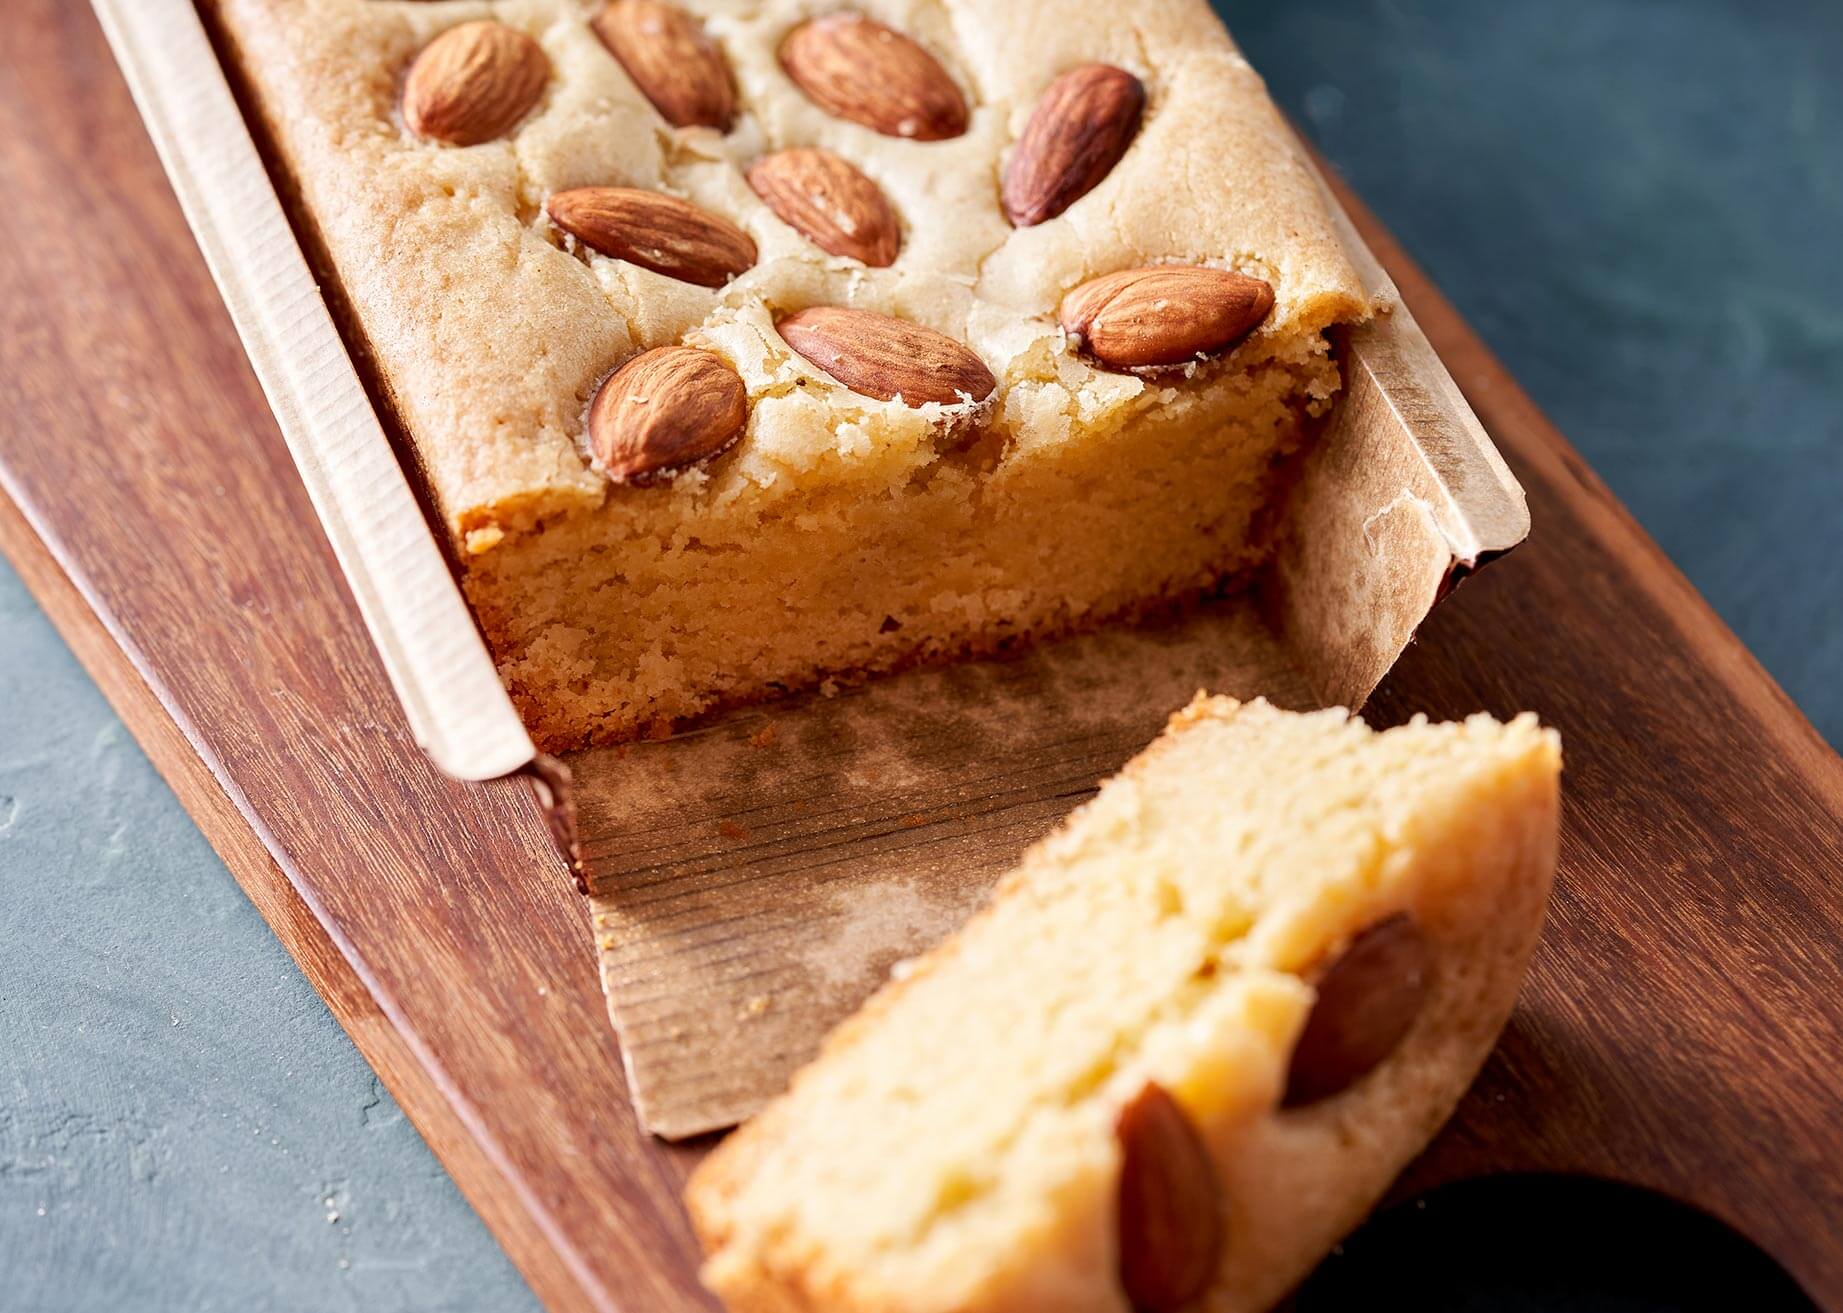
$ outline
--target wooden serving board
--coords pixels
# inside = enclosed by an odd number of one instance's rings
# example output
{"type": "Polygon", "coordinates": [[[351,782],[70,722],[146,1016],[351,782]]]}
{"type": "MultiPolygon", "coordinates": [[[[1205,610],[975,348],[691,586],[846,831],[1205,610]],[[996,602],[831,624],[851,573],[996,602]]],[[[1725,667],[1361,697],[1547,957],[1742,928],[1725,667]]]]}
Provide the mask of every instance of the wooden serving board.
{"type": "Polygon", "coordinates": [[[1344,386],[1273,508],[1276,549],[1233,594],[1153,624],[1122,626],[990,660],[958,663],[693,719],[663,738],[566,753],[561,764],[541,760],[451,575],[440,516],[425,514],[397,456],[414,445],[367,350],[357,311],[244,75],[219,63],[218,0],[92,0],[417,741],[447,775],[481,781],[528,769],[539,774],[589,902],[602,979],[642,1128],[674,1140],[725,1129],[762,1107],[899,961],[925,951],[967,918],[1024,849],[1133,756],[1199,687],[1293,707],[1361,705],[1455,579],[1517,546],[1530,530],[1525,496],[1383,271],[1329,195],[1330,218],[1365,288],[1387,312],[1334,334],[1344,386]]]}
{"type": "MultiPolygon", "coordinates": [[[[514,780],[463,786],[440,775],[413,744],[266,406],[87,7],[50,0],[15,0],[0,49],[0,334],[0,543],[291,952],[551,1309],[647,1312],[707,1308],[676,1192],[703,1145],[663,1146],[638,1132],[596,984],[586,917],[528,788],[514,780]]],[[[1563,869],[1547,932],[1517,1016],[1473,1093],[1400,1189],[1509,1168],[1583,1171],[1646,1184],[1705,1206],[1766,1246],[1826,1308],[1843,1311],[1843,1109],[1834,1072],[1843,1050],[1843,764],[1352,197],[1344,198],[1530,495],[1534,538],[1436,615],[1369,705],[1372,720],[1533,707],[1564,732],[1568,756],[1563,869]]]]}

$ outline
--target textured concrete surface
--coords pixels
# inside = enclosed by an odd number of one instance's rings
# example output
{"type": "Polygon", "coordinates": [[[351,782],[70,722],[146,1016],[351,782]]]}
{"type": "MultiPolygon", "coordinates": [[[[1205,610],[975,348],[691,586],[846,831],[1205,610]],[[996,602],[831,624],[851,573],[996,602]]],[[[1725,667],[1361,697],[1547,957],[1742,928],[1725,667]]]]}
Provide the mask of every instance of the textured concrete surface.
{"type": "Polygon", "coordinates": [[[1843,7],[1832,0],[1553,0],[1489,3],[1373,0],[1277,5],[1238,0],[1220,5],[1274,91],[1555,421],[1832,742],[1843,746],[1843,200],[1843,7]]]}
{"type": "MultiPolygon", "coordinates": [[[[1280,7],[1236,0],[1223,6],[1276,92],[1830,738],[1843,736],[1843,336],[1843,94],[1833,72],[1843,44],[1843,11],[1830,0],[1747,4],[1737,0],[1560,0],[1521,4],[1347,0],[1280,7]]],[[[52,1313],[188,1310],[516,1310],[534,1307],[528,1292],[13,578],[0,566],[0,1247],[0,1308],[52,1313]]]]}
{"type": "Polygon", "coordinates": [[[10,1313],[505,1310],[535,1306],[518,1276],[10,571],[0,566],[0,1168],[0,1309],[10,1313]]]}

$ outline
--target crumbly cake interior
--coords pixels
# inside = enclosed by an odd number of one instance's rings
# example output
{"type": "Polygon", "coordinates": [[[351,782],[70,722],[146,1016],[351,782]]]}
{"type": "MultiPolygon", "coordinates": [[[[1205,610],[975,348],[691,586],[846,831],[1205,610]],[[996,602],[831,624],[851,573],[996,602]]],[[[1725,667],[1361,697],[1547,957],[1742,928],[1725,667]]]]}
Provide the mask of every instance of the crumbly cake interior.
{"type": "Polygon", "coordinates": [[[791,81],[776,56],[790,30],[837,5],[790,0],[686,2],[731,68],[738,112],[729,131],[669,126],[593,32],[601,0],[212,0],[357,315],[459,552],[464,583],[515,700],[546,747],[630,737],[728,701],[1078,628],[1235,581],[1261,560],[1285,462],[1339,386],[1323,330],[1368,314],[1368,299],[1333,237],[1316,185],[1259,81],[1201,0],[1107,7],[1066,0],[867,0],[853,7],[909,35],[942,63],[971,108],[967,131],[942,142],[891,137],[826,111],[791,81]],[[1097,365],[1056,323],[1059,298],[1083,280],[1139,265],[1212,264],[1268,281],[1276,302],[1264,325],[1227,355],[1149,377],[1097,365]],[[713,460],[648,485],[610,483],[584,450],[585,409],[604,378],[642,350],[680,342],[710,349],[746,384],[750,415],[741,441],[713,460]],[[1046,85],[1090,60],[1121,66],[1145,83],[1144,122],[1119,164],[1063,214],[1031,228],[1012,228],[998,199],[1002,165],[1046,85]],[[986,404],[911,406],[854,393],[790,349],[773,328],[778,316],[818,304],[856,307],[915,321],[972,347],[999,383],[986,404]],[[551,75],[537,107],[505,138],[459,148],[413,137],[397,108],[406,69],[420,50],[456,24],[485,17],[530,35],[542,47],[551,75]],[[586,249],[546,220],[545,201],[558,191],[596,184],[663,190],[737,224],[758,247],[755,265],[711,289],[586,249]],[[797,145],[833,150],[878,184],[901,220],[901,252],[887,269],[828,254],[771,212],[744,177],[752,160],[797,145]]]}
{"type": "MultiPolygon", "coordinates": [[[[1284,458],[1303,438],[1300,396],[1316,381],[1314,361],[1296,369],[1277,365],[1226,378],[1212,390],[1165,388],[1073,442],[1065,431],[1016,430],[998,459],[987,445],[942,458],[930,428],[905,416],[866,416],[858,459],[836,477],[733,503],[714,499],[695,474],[676,488],[552,523],[469,562],[469,596],[499,647],[513,690],[525,690],[528,717],[557,737],[571,732],[550,715],[562,700],[618,735],[638,716],[652,723],[694,713],[713,700],[933,657],[992,650],[1011,640],[1069,631],[1150,601],[1195,595],[1253,567],[1266,553],[1265,509],[1275,504],[1284,458]]],[[[838,403],[813,398],[813,431],[837,420],[838,403]]]]}
{"type": "Polygon", "coordinates": [[[1505,726],[1480,715],[1460,724],[1414,723],[1378,734],[1338,709],[1304,715],[1204,698],[1174,718],[1166,734],[1001,882],[986,910],[843,1025],[786,1096],[726,1143],[695,1176],[687,1198],[710,1252],[706,1278],[735,1310],[1124,1310],[1113,1216],[1121,1156],[1112,1119],[1149,1079],[1165,1087],[1195,1123],[1220,1175],[1224,1240],[1219,1274],[1201,1308],[1263,1310],[1352,1225],[1452,1109],[1507,1015],[1540,924],[1554,858],[1559,741],[1526,715],[1505,726]],[[1431,944],[1431,988],[1417,1020],[1391,1056],[1344,1092],[1301,1108],[1279,1108],[1290,1053],[1314,1001],[1311,969],[1364,927],[1405,911],[1431,944]]]}

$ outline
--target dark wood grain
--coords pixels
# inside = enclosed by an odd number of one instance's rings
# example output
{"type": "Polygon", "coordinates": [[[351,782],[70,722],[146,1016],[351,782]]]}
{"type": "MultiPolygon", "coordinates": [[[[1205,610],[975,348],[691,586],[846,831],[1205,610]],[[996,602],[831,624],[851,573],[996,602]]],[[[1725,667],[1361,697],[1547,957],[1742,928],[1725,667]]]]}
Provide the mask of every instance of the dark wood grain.
{"type": "Polygon", "coordinates": [[[1530,544],[1466,585],[1461,604],[1440,608],[1370,703],[1372,721],[1534,708],[1563,733],[1567,763],[1561,878],[1518,1014],[1459,1116],[1402,1183],[1398,1194],[1490,1167],[1579,1171],[1649,1185],[1707,1208],[1762,1243],[1827,1307],[1843,1309],[1843,1100],[1835,1073],[1843,1054],[1843,762],[1377,225],[1366,215],[1363,227],[1529,493],[1535,530],[1530,544]]]}
{"type": "Polygon", "coordinates": [[[30,0],[0,26],[0,247],[0,485],[19,510],[5,519],[7,551],[265,916],[546,1303],[557,1310],[702,1308],[688,1229],[674,1203],[682,1162],[639,1132],[625,1098],[618,1051],[605,1019],[583,909],[527,789],[515,780],[468,787],[441,777],[413,744],[252,374],[86,5],[30,0]]]}
{"type": "MultiPolygon", "coordinates": [[[[696,1150],[664,1150],[636,1131],[594,981],[583,913],[529,794],[516,783],[459,786],[435,774],[410,741],[265,406],[86,8],[52,0],[16,0],[0,38],[0,358],[0,536],[31,586],[280,936],[550,1308],[649,1312],[705,1307],[675,1193],[696,1150]]],[[[1364,228],[1531,494],[1535,538],[1444,607],[1371,704],[1379,719],[1532,706],[1564,730],[1569,758],[1563,870],[1549,929],[1519,1014],[1476,1090],[1403,1188],[1479,1171],[1534,1166],[1598,1172],[1667,1189],[1736,1222],[1782,1260],[1826,1308],[1843,1310],[1843,1113],[1832,1072],[1843,1049],[1843,765],[1434,292],[1366,218],[1364,228]]]]}

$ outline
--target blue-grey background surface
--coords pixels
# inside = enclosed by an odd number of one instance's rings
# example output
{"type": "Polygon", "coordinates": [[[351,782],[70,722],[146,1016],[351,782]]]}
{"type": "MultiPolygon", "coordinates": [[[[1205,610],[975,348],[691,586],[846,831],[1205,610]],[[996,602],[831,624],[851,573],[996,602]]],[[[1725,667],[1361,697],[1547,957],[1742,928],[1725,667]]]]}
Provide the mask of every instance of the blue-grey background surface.
{"type": "MultiPolygon", "coordinates": [[[[1832,0],[1423,0],[1328,0],[1287,6],[1236,0],[1221,7],[1273,90],[1834,744],[1843,736],[1843,347],[1843,6],[1832,0]]],[[[0,1306],[45,1313],[193,1310],[531,1310],[530,1294],[13,577],[0,565],[0,1306]]]]}

